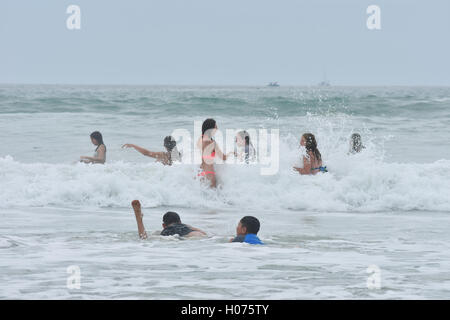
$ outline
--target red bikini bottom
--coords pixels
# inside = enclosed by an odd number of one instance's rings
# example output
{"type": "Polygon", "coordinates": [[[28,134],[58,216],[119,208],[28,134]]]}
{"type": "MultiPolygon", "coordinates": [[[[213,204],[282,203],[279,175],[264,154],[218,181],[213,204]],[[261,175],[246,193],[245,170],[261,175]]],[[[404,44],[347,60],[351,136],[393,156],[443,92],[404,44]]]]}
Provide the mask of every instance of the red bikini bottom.
{"type": "Polygon", "coordinates": [[[198,176],[205,176],[209,174],[215,175],[215,172],[213,171],[204,171],[200,173],[199,172],[198,176]]]}

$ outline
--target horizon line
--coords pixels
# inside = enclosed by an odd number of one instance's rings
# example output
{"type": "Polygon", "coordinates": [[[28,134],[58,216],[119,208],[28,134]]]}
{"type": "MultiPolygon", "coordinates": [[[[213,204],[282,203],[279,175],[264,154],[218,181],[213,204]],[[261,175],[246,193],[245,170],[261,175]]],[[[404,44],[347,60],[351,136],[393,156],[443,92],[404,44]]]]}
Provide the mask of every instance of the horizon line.
{"type": "Polygon", "coordinates": [[[271,87],[267,84],[170,84],[134,83],[130,84],[120,83],[57,83],[45,82],[41,83],[35,82],[0,82],[0,86],[16,85],[59,86],[130,86],[167,87],[266,87],[275,89],[285,87],[318,87],[322,88],[345,87],[450,87],[450,84],[335,84],[337,85],[331,84],[328,86],[321,86],[318,82],[318,84],[279,84],[279,87],[271,87]]]}

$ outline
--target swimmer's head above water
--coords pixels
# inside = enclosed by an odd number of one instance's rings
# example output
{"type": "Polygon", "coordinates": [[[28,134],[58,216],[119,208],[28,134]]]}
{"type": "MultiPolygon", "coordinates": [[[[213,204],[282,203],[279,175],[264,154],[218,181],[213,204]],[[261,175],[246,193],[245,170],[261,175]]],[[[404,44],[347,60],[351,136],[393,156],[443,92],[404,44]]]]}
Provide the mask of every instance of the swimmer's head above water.
{"type": "Polygon", "coordinates": [[[90,134],[91,141],[94,145],[99,146],[103,144],[104,144],[102,135],[99,131],[95,131],[90,134]]]}
{"type": "Polygon", "coordinates": [[[318,149],[317,147],[317,143],[314,135],[310,133],[304,133],[301,138],[300,145],[305,147],[307,152],[309,152],[313,153],[316,159],[320,161],[321,159],[321,154],[318,149]]]}
{"type": "Polygon", "coordinates": [[[175,140],[172,136],[166,136],[164,139],[164,146],[169,154],[170,154],[169,163],[170,164],[172,164],[172,160],[179,161],[181,161],[181,154],[178,150],[176,141],[175,140]]]}
{"type": "Polygon", "coordinates": [[[257,234],[259,231],[260,227],[260,223],[258,219],[252,216],[244,216],[240,221],[236,229],[237,236],[242,235],[246,235],[249,233],[257,234]]]}
{"type": "Polygon", "coordinates": [[[181,224],[181,219],[179,215],[175,212],[172,212],[170,211],[163,215],[163,225],[162,223],[163,228],[167,228],[169,226],[173,224],[181,224]]]}
{"type": "Polygon", "coordinates": [[[258,231],[259,233],[260,227],[260,223],[258,219],[252,216],[244,216],[240,221],[237,226],[236,231],[237,236],[230,242],[243,242],[251,244],[264,244],[257,236],[258,231]]]}
{"type": "Polygon", "coordinates": [[[102,135],[99,131],[95,131],[90,134],[91,143],[92,142],[96,147],[95,152],[93,157],[85,156],[80,156],[80,162],[87,163],[97,163],[104,164],[106,160],[106,147],[103,141],[103,139],[102,135]]]}
{"type": "Polygon", "coordinates": [[[164,146],[168,152],[170,152],[176,147],[176,143],[175,139],[171,136],[166,136],[164,139],[164,146]]]}
{"type": "Polygon", "coordinates": [[[212,138],[216,132],[217,128],[217,125],[215,120],[211,118],[209,118],[205,120],[202,125],[202,136],[206,136],[210,138],[212,138]]]}
{"type": "Polygon", "coordinates": [[[237,145],[241,147],[246,146],[248,146],[250,143],[250,136],[248,132],[244,130],[243,131],[239,131],[236,135],[235,141],[237,145]]]}
{"type": "MultiPolygon", "coordinates": [[[[163,217],[163,223],[162,225],[163,229],[160,234],[162,236],[167,236],[178,235],[181,237],[199,237],[207,235],[205,232],[197,228],[187,225],[181,223],[181,219],[179,215],[175,212],[167,212],[163,217]]],[[[138,228],[139,237],[142,239],[147,239],[147,234],[143,222],[143,217],[141,205],[138,200],[134,200],[131,203],[134,211],[138,228]]]]}
{"type": "Polygon", "coordinates": [[[351,135],[350,144],[350,152],[353,153],[357,153],[361,152],[363,148],[365,148],[363,144],[362,143],[361,135],[359,133],[355,133],[351,135]]]}
{"type": "Polygon", "coordinates": [[[238,152],[237,147],[242,148],[243,148],[243,154],[244,152],[246,162],[248,162],[253,155],[253,158],[255,154],[255,150],[251,141],[249,133],[247,131],[243,130],[244,131],[240,131],[236,134],[235,141],[235,148],[234,152],[236,156],[238,152]]]}
{"type": "Polygon", "coordinates": [[[178,235],[182,237],[186,236],[188,237],[197,236],[204,236],[207,234],[201,230],[188,225],[182,223],[179,215],[175,212],[168,211],[163,217],[163,229],[159,235],[166,236],[178,235]]]}

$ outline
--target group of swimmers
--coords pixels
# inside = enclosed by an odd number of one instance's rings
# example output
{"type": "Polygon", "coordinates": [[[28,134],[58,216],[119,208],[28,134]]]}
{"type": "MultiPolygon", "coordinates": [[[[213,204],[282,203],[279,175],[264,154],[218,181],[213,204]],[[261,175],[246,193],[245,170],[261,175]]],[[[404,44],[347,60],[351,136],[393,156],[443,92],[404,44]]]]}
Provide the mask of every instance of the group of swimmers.
{"type": "MultiPolygon", "coordinates": [[[[250,135],[245,131],[238,132],[235,138],[235,151],[225,155],[213,138],[218,128],[215,120],[210,118],[204,121],[202,125],[202,134],[197,142],[197,146],[202,152],[201,172],[197,175],[208,181],[211,187],[215,188],[217,184],[214,165],[216,157],[226,161],[228,157],[232,155],[247,163],[256,159],[256,152],[250,140],[250,135]]],[[[300,140],[300,145],[306,149],[306,153],[303,157],[303,167],[292,167],[295,171],[302,175],[314,175],[320,172],[328,172],[322,161],[321,153],[318,149],[315,137],[312,133],[304,133],[300,140]]],[[[155,159],[165,165],[172,165],[174,161],[181,161],[181,154],[177,148],[175,139],[168,135],[164,140],[164,146],[167,152],[154,152],[130,143],[124,144],[121,148],[132,148],[144,155],[155,159]]],[[[182,237],[195,237],[207,235],[202,230],[183,224],[178,214],[174,212],[167,212],[163,217],[163,227],[162,236],[173,235],[177,234],[182,237]]],[[[236,230],[236,237],[230,240],[234,242],[244,242],[254,244],[263,244],[257,236],[260,226],[258,219],[249,215],[240,220],[236,230]]],[[[96,131],[90,134],[91,141],[96,147],[94,157],[81,156],[79,161],[87,163],[106,163],[106,149],[101,132],[96,131]]],[[[146,239],[147,235],[143,223],[143,216],[140,203],[137,199],[131,203],[135,213],[140,239],[146,239]]],[[[360,153],[364,147],[359,133],[353,133],[350,140],[350,153],[360,153]]]]}
{"type": "MultiPolygon", "coordinates": [[[[214,165],[216,156],[224,161],[231,155],[248,163],[256,159],[256,151],[250,139],[250,135],[245,131],[241,131],[236,134],[235,141],[235,150],[225,155],[213,138],[218,128],[215,120],[210,118],[204,121],[202,125],[202,134],[197,142],[197,146],[202,152],[202,162],[200,166],[201,172],[197,175],[204,179],[208,180],[211,187],[215,188],[217,184],[214,165]]],[[[314,175],[320,172],[327,172],[326,166],[323,166],[321,153],[318,149],[315,136],[311,133],[304,133],[300,140],[300,145],[306,149],[306,155],[302,156],[303,167],[292,167],[297,173],[304,175],[314,175]]],[[[137,145],[129,143],[123,145],[122,148],[132,148],[144,155],[155,159],[165,165],[172,165],[174,161],[181,161],[182,156],[177,148],[175,139],[171,136],[164,137],[165,152],[157,152],[151,151],[137,145]]],[[[95,153],[93,157],[85,156],[80,157],[80,162],[91,163],[105,163],[106,159],[106,147],[100,132],[96,131],[90,135],[93,144],[96,145],[95,153]]],[[[362,144],[360,134],[355,133],[351,135],[350,144],[350,153],[359,153],[364,147],[362,144]]]]}

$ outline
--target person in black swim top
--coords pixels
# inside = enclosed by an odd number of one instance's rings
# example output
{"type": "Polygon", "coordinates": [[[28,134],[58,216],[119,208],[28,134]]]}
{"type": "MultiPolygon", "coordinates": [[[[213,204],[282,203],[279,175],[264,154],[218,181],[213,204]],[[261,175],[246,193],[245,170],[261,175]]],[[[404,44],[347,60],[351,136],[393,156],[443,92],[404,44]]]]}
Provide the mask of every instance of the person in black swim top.
{"type": "MultiPolygon", "coordinates": [[[[159,235],[168,236],[177,234],[182,237],[199,237],[204,236],[207,234],[199,229],[181,223],[181,220],[178,214],[174,212],[167,212],[163,217],[163,229],[159,235]]],[[[146,239],[148,238],[143,222],[143,215],[141,209],[141,203],[137,200],[132,200],[132,206],[134,210],[138,227],[138,231],[140,239],[146,239]]]]}
{"type": "Polygon", "coordinates": [[[181,223],[181,220],[178,214],[174,212],[167,212],[163,217],[163,228],[165,228],[161,231],[160,235],[165,236],[169,236],[177,234],[180,236],[185,236],[189,234],[194,231],[191,227],[181,223]]]}
{"type": "Polygon", "coordinates": [[[260,227],[260,223],[258,219],[252,216],[244,216],[240,221],[236,229],[237,236],[229,241],[232,242],[243,242],[251,244],[265,244],[257,237],[260,227]]]}

